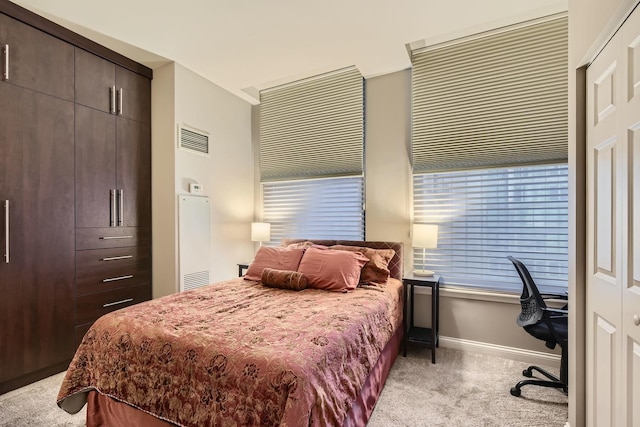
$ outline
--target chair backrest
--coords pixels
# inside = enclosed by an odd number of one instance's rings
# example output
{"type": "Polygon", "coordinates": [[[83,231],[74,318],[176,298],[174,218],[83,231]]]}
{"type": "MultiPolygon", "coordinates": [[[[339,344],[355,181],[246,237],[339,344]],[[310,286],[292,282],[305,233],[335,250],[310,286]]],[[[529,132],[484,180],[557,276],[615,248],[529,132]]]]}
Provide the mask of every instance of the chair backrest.
{"type": "Polygon", "coordinates": [[[534,281],[525,265],[521,261],[511,256],[506,257],[512,262],[523,283],[523,290],[520,298],[521,308],[521,312],[518,317],[517,324],[522,327],[535,324],[543,317],[543,308],[547,307],[534,281]]]}

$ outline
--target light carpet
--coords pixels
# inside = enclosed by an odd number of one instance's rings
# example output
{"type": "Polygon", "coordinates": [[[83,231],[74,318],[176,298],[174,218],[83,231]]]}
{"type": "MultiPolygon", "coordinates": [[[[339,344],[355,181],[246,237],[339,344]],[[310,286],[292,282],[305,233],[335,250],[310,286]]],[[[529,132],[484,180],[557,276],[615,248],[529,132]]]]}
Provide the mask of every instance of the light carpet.
{"type": "MultiPolygon", "coordinates": [[[[524,387],[521,398],[510,396],[509,390],[518,381],[525,378],[520,375],[527,364],[497,357],[443,348],[437,349],[437,364],[431,364],[429,350],[410,346],[407,358],[399,356],[392,369],[384,389],[369,423],[369,427],[438,426],[491,427],[496,426],[525,427],[563,427],[567,419],[567,396],[559,390],[532,386],[524,387]]],[[[23,427],[53,426],[78,427],[85,425],[85,409],[75,415],[71,415],[58,408],[55,401],[64,372],[0,396],[0,426],[23,427]]]]}

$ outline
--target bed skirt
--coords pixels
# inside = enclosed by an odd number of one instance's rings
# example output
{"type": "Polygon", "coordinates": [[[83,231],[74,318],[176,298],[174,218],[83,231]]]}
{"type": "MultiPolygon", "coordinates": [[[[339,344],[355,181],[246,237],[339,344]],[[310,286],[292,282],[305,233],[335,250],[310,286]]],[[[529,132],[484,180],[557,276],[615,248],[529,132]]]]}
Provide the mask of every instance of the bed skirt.
{"type": "MultiPolygon", "coordinates": [[[[377,362],[369,374],[361,391],[346,418],[343,427],[365,427],[372,413],[390,371],[399,352],[403,337],[402,325],[395,332],[383,350],[377,362]]],[[[147,413],[92,390],[87,395],[87,412],[86,427],[129,426],[162,427],[174,426],[174,424],[147,413]]]]}

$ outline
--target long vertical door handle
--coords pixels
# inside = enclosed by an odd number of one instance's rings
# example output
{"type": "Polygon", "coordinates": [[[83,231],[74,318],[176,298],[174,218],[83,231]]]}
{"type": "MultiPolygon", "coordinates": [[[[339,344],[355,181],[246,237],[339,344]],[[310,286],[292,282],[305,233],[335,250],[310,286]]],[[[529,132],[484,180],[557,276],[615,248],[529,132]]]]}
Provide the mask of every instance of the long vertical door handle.
{"type": "Polygon", "coordinates": [[[10,55],[9,44],[5,44],[4,48],[3,49],[4,58],[3,79],[5,81],[9,80],[9,65],[10,55]]]}
{"type": "Polygon", "coordinates": [[[110,113],[115,115],[116,111],[116,87],[114,84],[110,89],[110,113]]]}
{"type": "Polygon", "coordinates": [[[120,88],[118,91],[118,115],[123,115],[123,88],[120,88]]]}
{"type": "Polygon", "coordinates": [[[124,206],[124,200],[123,189],[119,189],[118,192],[118,201],[119,211],[117,225],[119,226],[123,226],[124,214],[124,209],[123,204],[124,206]]]}
{"type": "Polygon", "coordinates": [[[9,200],[7,199],[4,204],[5,212],[5,256],[4,254],[5,259],[5,263],[9,264],[10,260],[10,254],[9,256],[10,248],[10,236],[9,231],[10,233],[9,204],[9,200]]]}
{"type": "Polygon", "coordinates": [[[116,190],[114,189],[110,189],[110,227],[115,227],[116,225],[116,190]]]}

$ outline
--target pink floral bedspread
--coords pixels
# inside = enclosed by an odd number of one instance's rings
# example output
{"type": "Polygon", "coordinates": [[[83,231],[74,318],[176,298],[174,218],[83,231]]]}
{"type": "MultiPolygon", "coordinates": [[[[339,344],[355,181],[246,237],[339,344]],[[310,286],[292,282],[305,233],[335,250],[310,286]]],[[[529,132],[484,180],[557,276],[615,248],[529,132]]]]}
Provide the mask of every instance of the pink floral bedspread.
{"type": "Polygon", "coordinates": [[[146,302],[111,313],[99,319],[86,334],[71,363],[58,395],[58,405],[65,408],[65,399],[93,389],[168,421],[184,426],[258,426],[318,426],[341,425],[382,350],[402,319],[401,283],[393,278],[383,288],[359,289],[347,294],[308,289],[299,292],[269,288],[255,282],[236,279],[146,302]]]}

